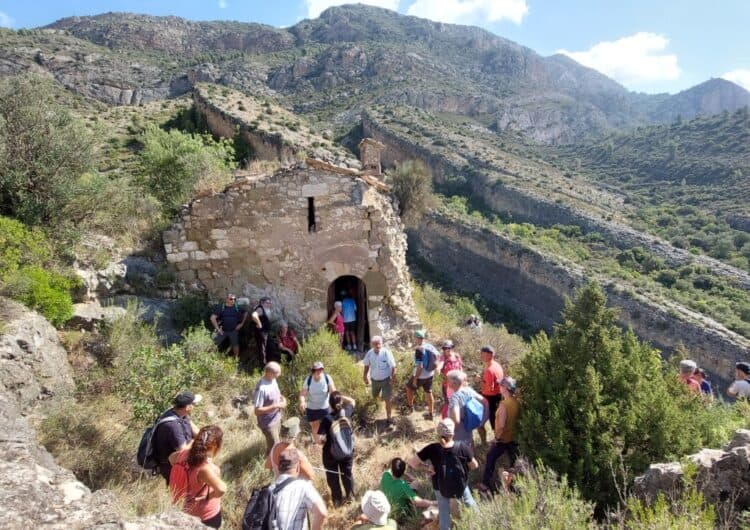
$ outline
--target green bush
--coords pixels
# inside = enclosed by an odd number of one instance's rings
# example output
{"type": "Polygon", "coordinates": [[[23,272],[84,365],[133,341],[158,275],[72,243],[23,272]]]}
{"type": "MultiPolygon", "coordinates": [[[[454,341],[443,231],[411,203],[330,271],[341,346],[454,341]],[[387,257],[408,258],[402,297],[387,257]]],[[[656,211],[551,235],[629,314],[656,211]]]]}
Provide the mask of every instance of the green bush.
{"type": "Polygon", "coordinates": [[[21,266],[28,265],[44,266],[49,265],[52,259],[52,247],[45,235],[41,230],[33,228],[29,229],[20,222],[0,215],[0,281],[6,274],[18,270],[21,266]]]}
{"type": "Polygon", "coordinates": [[[343,393],[355,399],[357,403],[356,411],[359,419],[365,422],[370,421],[377,410],[377,403],[371,396],[369,390],[363,383],[363,370],[350,355],[341,349],[337,337],[325,329],[321,329],[305,339],[300,350],[294,361],[283,365],[282,372],[279,382],[283,395],[288,398],[288,415],[300,414],[298,407],[298,395],[304,380],[310,373],[310,368],[315,361],[320,361],[324,363],[326,372],[332,379],[337,389],[343,393]]]}
{"type": "Polygon", "coordinates": [[[408,160],[398,164],[389,177],[394,195],[399,199],[400,214],[405,223],[411,223],[417,221],[427,209],[432,192],[432,177],[427,167],[419,160],[408,160]]]}
{"type": "Polygon", "coordinates": [[[205,326],[209,315],[210,310],[207,297],[205,293],[199,293],[197,294],[189,294],[179,298],[173,312],[172,317],[175,324],[180,331],[195,326],[205,326]]]}
{"type": "Polygon", "coordinates": [[[21,268],[5,276],[3,280],[3,293],[31,308],[37,310],[55,326],[58,327],[62,325],[73,316],[73,306],[71,294],[71,290],[81,284],[79,279],[64,275],[36,266],[30,266],[21,268]]]}
{"type": "Polygon", "coordinates": [[[219,354],[213,345],[209,332],[204,329],[195,328],[185,332],[183,344],[175,344],[165,348],[151,345],[139,347],[116,361],[116,387],[119,394],[132,405],[134,420],[142,423],[152,421],[159,414],[170,407],[172,398],[181,390],[190,389],[209,389],[232,375],[236,370],[236,361],[219,354]]]}

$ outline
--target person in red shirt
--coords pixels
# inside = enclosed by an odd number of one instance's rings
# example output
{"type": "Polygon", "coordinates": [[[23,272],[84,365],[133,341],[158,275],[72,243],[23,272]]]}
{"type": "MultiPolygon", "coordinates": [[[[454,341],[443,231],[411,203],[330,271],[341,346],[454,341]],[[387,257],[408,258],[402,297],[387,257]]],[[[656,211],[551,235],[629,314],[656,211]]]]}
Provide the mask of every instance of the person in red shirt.
{"type": "Polygon", "coordinates": [[[694,377],[694,373],[698,365],[693,360],[681,360],[679,367],[679,377],[681,382],[686,385],[689,389],[697,394],[700,394],[700,384],[694,377]]]}
{"type": "MultiPolygon", "coordinates": [[[[498,406],[502,398],[500,382],[504,379],[504,371],[502,367],[495,359],[495,352],[491,345],[486,345],[481,348],[480,353],[482,361],[484,365],[484,369],[481,375],[477,375],[476,379],[481,382],[481,395],[487,399],[489,404],[489,420],[493,433],[495,428],[495,417],[498,406]]],[[[478,428],[481,440],[486,443],[486,434],[485,423],[478,428]]]]}
{"type": "Polygon", "coordinates": [[[282,321],[279,326],[277,338],[278,346],[280,351],[288,356],[291,361],[298,352],[300,346],[297,337],[293,330],[289,329],[288,324],[284,321],[282,321]]]}
{"type": "Polygon", "coordinates": [[[442,382],[441,389],[444,402],[441,411],[441,418],[446,418],[448,414],[448,401],[453,392],[447,383],[446,374],[453,370],[463,371],[463,366],[461,357],[454,349],[454,343],[450,340],[445,340],[442,345],[442,354],[438,362],[437,370],[442,376],[442,382]]]}

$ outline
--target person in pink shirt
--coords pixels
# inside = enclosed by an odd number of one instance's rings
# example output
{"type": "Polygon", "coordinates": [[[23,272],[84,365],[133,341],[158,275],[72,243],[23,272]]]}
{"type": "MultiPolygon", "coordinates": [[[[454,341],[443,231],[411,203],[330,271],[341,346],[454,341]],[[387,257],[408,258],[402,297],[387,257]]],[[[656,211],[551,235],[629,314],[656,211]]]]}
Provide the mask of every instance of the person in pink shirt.
{"type": "Polygon", "coordinates": [[[334,310],[331,316],[327,322],[333,331],[337,334],[339,338],[339,343],[343,349],[344,343],[344,338],[345,326],[342,311],[342,302],[337,300],[334,304],[334,310]]]}
{"type": "Polygon", "coordinates": [[[437,369],[442,376],[442,383],[441,387],[444,403],[441,412],[442,418],[446,418],[448,411],[448,401],[453,392],[447,383],[446,374],[453,370],[463,370],[463,365],[461,357],[454,349],[454,343],[450,340],[445,340],[442,345],[442,354],[438,363],[437,369]]]}
{"type": "Polygon", "coordinates": [[[694,377],[694,373],[698,365],[693,360],[681,360],[679,367],[679,377],[681,382],[686,385],[689,389],[697,394],[700,394],[700,384],[694,377]]]}
{"type": "Polygon", "coordinates": [[[221,449],[223,438],[223,430],[214,424],[201,429],[194,439],[190,447],[176,452],[169,456],[169,460],[173,467],[170,477],[170,486],[175,503],[184,498],[183,509],[186,513],[199,518],[204,525],[213,528],[220,528],[222,521],[221,498],[227,491],[226,483],[221,479],[220,468],[212,461],[221,449]],[[180,471],[180,467],[187,470],[187,483],[179,484],[177,480],[172,480],[172,476],[180,471]]]}

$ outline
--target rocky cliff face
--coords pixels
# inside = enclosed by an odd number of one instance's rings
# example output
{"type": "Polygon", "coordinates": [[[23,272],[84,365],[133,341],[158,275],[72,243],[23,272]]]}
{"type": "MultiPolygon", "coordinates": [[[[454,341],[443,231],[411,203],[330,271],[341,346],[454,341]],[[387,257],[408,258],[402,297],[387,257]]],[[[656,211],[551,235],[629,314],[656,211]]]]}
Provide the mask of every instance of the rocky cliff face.
{"type": "Polygon", "coordinates": [[[65,350],[58,341],[56,330],[40,315],[13,301],[0,297],[0,321],[4,322],[0,335],[0,504],[3,508],[2,527],[10,530],[47,529],[87,529],[108,530],[116,528],[126,528],[134,530],[161,529],[199,529],[204,527],[198,520],[181,513],[173,512],[127,521],[119,514],[116,496],[112,492],[101,490],[93,493],[69,471],[57,465],[52,457],[36,440],[36,436],[28,418],[39,402],[57,399],[73,392],[73,381],[65,350]]]}

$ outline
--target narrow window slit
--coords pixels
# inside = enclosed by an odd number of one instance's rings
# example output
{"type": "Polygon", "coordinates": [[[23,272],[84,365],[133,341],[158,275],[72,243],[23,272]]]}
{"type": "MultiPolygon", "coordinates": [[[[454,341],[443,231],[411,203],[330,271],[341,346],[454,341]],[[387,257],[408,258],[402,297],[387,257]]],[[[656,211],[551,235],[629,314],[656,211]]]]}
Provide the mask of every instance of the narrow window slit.
{"type": "Polygon", "coordinates": [[[312,233],[316,232],[315,207],[314,201],[314,197],[308,197],[308,233],[312,233]]]}

